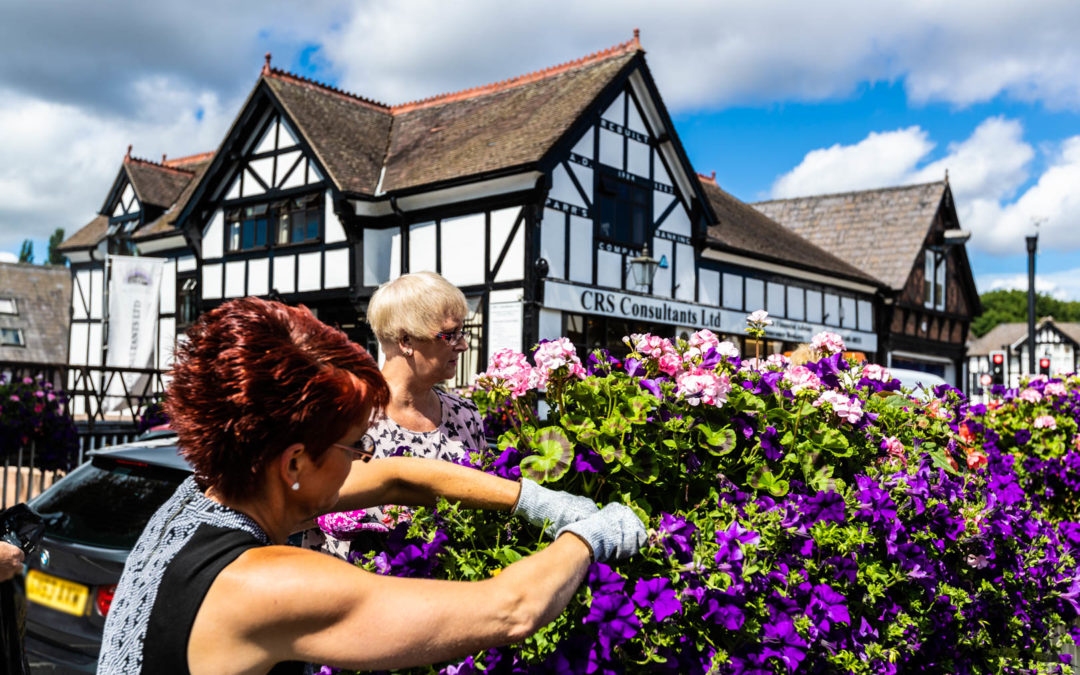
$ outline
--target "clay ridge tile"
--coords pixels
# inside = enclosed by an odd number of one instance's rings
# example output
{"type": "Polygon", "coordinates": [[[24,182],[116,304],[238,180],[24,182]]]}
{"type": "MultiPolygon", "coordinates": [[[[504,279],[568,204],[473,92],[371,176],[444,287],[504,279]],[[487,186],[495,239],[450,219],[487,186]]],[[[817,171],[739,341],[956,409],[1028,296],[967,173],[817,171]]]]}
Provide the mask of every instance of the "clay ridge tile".
{"type": "Polygon", "coordinates": [[[509,78],[498,82],[481,85],[455,92],[441,94],[410,102],[391,106],[391,111],[395,114],[404,113],[419,109],[451,102],[463,100],[501,91],[551,77],[570,70],[613,57],[637,51],[643,52],[640,42],[640,34],[638,29],[634,29],[634,37],[630,40],[574,60],[522,75],[509,78]]]}

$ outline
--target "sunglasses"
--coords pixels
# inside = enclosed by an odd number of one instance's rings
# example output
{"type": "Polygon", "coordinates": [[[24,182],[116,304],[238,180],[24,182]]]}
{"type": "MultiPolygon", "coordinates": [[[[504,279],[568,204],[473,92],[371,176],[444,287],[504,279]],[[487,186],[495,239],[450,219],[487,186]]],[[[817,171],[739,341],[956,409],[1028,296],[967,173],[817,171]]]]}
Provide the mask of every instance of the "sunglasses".
{"type": "Polygon", "coordinates": [[[462,329],[461,330],[446,332],[436,332],[434,337],[440,339],[449,344],[453,344],[463,339],[467,341],[471,336],[469,331],[462,329]]]}
{"type": "Polygon", "coordinates": [[[331,445],[345,450],[349,452],[354,456],[354,460],[358,459],[363,462],[368,462],[373,458],[375,441],[369,434],[365,434],[363,437],[352,445],[346,445],[338,443],[332,443],[331,445]]]}

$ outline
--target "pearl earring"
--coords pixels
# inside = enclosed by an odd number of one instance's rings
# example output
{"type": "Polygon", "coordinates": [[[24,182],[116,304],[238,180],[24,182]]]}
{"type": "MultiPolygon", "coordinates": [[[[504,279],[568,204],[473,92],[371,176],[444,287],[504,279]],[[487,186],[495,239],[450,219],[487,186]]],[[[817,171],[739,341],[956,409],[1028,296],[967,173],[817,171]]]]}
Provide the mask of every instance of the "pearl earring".
{"type": "Polygon", "coordinates": [[[406,356],[410,356],[412,355],[412,351],[410,348],[409,350],[405,350],[404,353],[406,356]]]}
{"type": "Polygon", "coordinates": [[[291,485],[291,489],[294,491],[298,491],[300,489],[300,485],[298,481],[296,481],[291,485]]]}

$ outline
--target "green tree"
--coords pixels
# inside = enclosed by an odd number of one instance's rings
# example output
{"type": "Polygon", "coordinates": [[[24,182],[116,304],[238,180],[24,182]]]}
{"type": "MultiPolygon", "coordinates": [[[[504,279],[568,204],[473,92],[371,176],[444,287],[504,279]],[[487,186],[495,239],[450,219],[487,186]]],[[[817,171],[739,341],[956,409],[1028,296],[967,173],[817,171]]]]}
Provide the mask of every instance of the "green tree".
{"type": "MultiPolygon", "coordinates": [[[[980,337],[1001,323],[1022,322],[1027,321],[1027,292],[1018,289],[991,291],[980,296],[984,312],[973,321],[971,329],[975,336],[980,337]]],[[[1040,319],[1052,316],[1056,321],[1071,322],[1080,321],[1080,302],[1060,300],[1044,293],[1037,293],[1036,298],[1036,318],[1040,319]]]]}
{"type": "Polygon", "coordinates": [[[33,251],[33,241],[26,239],[22,242],[18,262],[23,263],[33,263],[34,256],[33,251]]]}
{"type": "Polygon", "coordinates": [[[67,259],[57,250],[64,239],[64,228],[57,228],[49,238],[48,243],[47,259],[46,264],[53,265],[64,265],[67,259]]]}

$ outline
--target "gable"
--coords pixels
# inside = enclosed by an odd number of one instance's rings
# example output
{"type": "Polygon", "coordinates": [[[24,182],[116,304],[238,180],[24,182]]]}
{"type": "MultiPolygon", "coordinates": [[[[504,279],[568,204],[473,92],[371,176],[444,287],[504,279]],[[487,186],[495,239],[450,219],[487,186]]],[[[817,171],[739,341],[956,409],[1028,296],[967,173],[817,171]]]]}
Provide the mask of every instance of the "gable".
{"type": "Polygon", "coordinates": [[[264,123],[247,138],[236,140],[242,149],[240,158],[231,169],[231,178],[226,180],[227,187],[223,199],[230,200],[258,196],[271,192],[284,191],[322,183],[325,179],[318,166],[301,147],[296,133],[288,121],[279,113],[275,112],[266,116],[264,123]]]}
{"type": "Polygon", "coordinates": [[[627,263],[647,250],[660,263],[653,282],[653,294],[694,301],[697,287],[697,262],[694,242],[704,223],[694,216],[695,192],[686,189],[684,162],[675,161],[679,150],[664,152],[675,132],[658,112],[663,105],[654,98],[638,68],[632,71],[596,101],[592,112],[585,114],[562,144],[564,149],[551,157],[550,185],[541,226],[541,254],[548,262],[552,278],[633,291],[635,283],[626,276],[627,263]]]}
{"type": "Polygon", "coordinates": [[[112,200],[111,209],[107,210],[111,218],[116,219],[125,217],[138,215],[141,209],[141,205],[129,180],[125,177],[118,191],[116,198],[112,200]]]}

